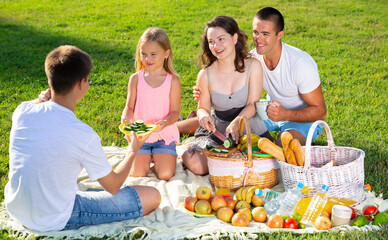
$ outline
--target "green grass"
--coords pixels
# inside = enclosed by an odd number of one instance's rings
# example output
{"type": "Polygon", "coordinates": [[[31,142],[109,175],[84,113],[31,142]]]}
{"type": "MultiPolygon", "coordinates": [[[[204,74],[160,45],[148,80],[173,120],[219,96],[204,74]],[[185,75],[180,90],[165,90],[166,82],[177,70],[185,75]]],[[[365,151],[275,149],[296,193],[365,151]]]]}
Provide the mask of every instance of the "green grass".
{"type": "MultiPolygon", "coordinates": [[[[7,181],[9,136],[12,113],[21,102],[36,98],[40,92],[48,87],[44,71],[44,58],[49,51],[62,44],[76,45],[91,55],[94,62],[94,69],[91,75],[91,86],[89,92],[77,106],[76,115],[83,121],[92,126],[101,137],[103,145],[125,146],[125,140],[117,128],[125,102],[128,77],[134,72],[134,54],[138,39],[148,26],[162,27],[170,37],[174,54],[174,65],[181,77],[182,91],[182,113],[185,117],[197,105],[192,99],[191,88],[194,84],[200,65],[197,57],[200,52],[200,37],[206,22],[218,15],[228,15],[234,17],[249,37],[249,47],[253,48],[251,33],[251,21],[257,10],[265,6],[274,6],[282,12],[286,21],[284,42],[304,50],[314,58],[318,65],[328,112],[326,120],[331,128],[335,144],[339,146],[350,146],[365,150],[365,182],[371,184],[373,190],[387,198],[388,154],[388,125],[387,120],[388,98],[386,89],[388,77],[388,34],[387,1],[326,0],[318,1],[307,0],[293,1],[276,0],[270,1],[241,0],[233,1],[209,1],[201,0],[179,1],[146,0],[120,1],[89,0],[79,1],[0,1],[0,177],[0,200],[3,200],[3,189],[7,181]]],[[[341,238],[340,234],[314,235],[310,239],[341,238]]],[[[291,239],[295,237],[282,232],[278,237],[282,239],[291,239]]],[[[328,141],[321,136],[315,144],[326,145],[328,141]]],[[[364,239],[370,236],[359,232],[354,238],[364,239]]],[[[272,233],[267,237],[272,240],[272,233]]]]}

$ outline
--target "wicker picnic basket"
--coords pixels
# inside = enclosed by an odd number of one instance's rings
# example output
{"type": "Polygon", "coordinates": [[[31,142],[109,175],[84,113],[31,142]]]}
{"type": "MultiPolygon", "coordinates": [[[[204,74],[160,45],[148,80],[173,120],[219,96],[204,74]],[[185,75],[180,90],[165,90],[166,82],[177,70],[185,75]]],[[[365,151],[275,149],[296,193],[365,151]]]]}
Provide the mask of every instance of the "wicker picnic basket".
{"type": "Polygon", "coordinates": [[[358,202],[363,201],[364,196],[363,192],[364,182],[364,158],[365,154],[363,150],[350,147],[338,147],[334,145],[333,139],[328,124],[323,121],[316,121],[310,128],[307,139],[305,149],[305,166],[297,166],[279,161],[282,176],[284,184],[286,190],[294,188],[299,181],[310,189],[304,197],[311,197],[321,188],[323,184],[329,186],[328,197],[334,197],[351,199],[358,202]],[[314,130],[320,124],[324,125],[328,141],[328,146],[311,146],[311,142],[314,130]],[[327,167],[321,167],[333,160],[335,166],[327,167]]]}
{"type": "Polygon", "coordinates": [[[242,136],[244,125],[248,139],[248,154],[238,151],[237,151],[232,155],[228,157],[207,156],[208,160],[209,173],[212,186],[219,187],[219,188],[223,187],[234,191],[243,186],[259,186],[262,188],[271,188],[278,184],[278,177],[279,167],[275,159],[276,158],[257,158],[252,156],[252,147],[251,134],[249,122],[245,116],[240,120],[239,129],[240,136],[242,136]]]}

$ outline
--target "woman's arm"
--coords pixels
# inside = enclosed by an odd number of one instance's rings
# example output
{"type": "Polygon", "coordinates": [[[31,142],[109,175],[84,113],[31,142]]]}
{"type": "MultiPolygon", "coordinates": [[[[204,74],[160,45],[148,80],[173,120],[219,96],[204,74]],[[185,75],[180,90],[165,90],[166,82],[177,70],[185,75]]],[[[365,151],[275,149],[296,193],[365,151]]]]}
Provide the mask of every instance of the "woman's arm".
{"type": "Polygon", "coordinates": [[[138,75],[136,72],[135,74],[131,75],[128,85],[127,96],[126,104],[121,117],[121,122],[130,122],[133,116],[134,107],[136,98],[137,91],[138,75]]]}
{"type": "Polygon", "coordinates": [[[210,91],[207,77],[206,73],[206,69],[202,69],[199,73],[197,79],[197,85],[201,92],[201,95],[199,96],[198,105],[198,109],[197,114],[199,121],[199,123],[201,126],[209,131],[213,130],[215,126],[212,118],[210,114],[211,110],[211,102],[210,91]]]}
{"type": "Polygon", "coordinates": [[[175,123],[179,118],[180,114],[181,98],[181,87],[179,78],[177,76],[173,76],[171,83],[170,96],[170,113],[165,119],[157,121],[156,124],[159,125],[158,131],[159,129],[159,131],[168,126],[175,123]]]}
{"type": "Polygon", "coordinates": [[[248,120],[255,115],[256,111],[255,102],[259,101],[261,96],[263,85],[263,76],[261,63],[257,60],[253,58],[251,65],[249,74],[248,83],[249,88],[247,101],[246,105],[240,113],[229,125],[226,130],[226,135],[231,134],[233,139],[237,142],[239,138],[238,134],[239,122],[242,116],[246,116],[248,120]]]}

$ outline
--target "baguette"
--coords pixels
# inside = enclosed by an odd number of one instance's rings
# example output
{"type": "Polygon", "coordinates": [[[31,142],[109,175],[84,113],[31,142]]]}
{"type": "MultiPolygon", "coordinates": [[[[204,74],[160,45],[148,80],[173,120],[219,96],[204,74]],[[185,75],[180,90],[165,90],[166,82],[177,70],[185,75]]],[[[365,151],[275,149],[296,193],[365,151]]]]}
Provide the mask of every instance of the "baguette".
{"type": "Polygon", "coordinates": [[[284,152],[285,158],[287,163],[297,166],[298,166],[296,159],[296,157],[294,153],[291,149],[292,148],[287,148],[287,150],[283,150],[284,152]]]}
{"type": "Polygon", "coordinates": [[[290,149],[294,152],[297,163],[300,166],[304,166],[305,158],[305,154],[304,150],[301,145],[298,139],[293,139],[290,143],[290,149]]]}
{"type": "Polygon", "coordinates": [[[285,162],[285,157],[282,149],[267,138],[261,138],[260,140],[259,138],[258,145],[259,149],[260,149],[265,152],[280,160],[281,161],[285,162]]]}
{"type": "Polygon", "coordinates": [[[290,132],[286,131],[284,131],[283,133],[282,131],[281,137],[281,141],[283,148],[284,152],[286,152],[289,147],[289,145],[291,141],[293,138],[292,134],[290,132]]]}

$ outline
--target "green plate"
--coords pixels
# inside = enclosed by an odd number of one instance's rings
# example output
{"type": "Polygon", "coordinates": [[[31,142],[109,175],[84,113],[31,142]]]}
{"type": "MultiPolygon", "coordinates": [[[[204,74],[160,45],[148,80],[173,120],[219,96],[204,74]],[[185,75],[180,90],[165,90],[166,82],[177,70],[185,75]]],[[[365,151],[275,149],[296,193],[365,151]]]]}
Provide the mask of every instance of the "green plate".
{"type": "MultiPolygon", "coordinates": [[[[260,153],[260,150],[258,146],[254,146],[253,148],[252,146],[252,155],[256,157],[265,158],[273,158],[273,156],[269,154],[264,153],[260,153]]],[[[248,153],[248,149],[245,149],[245,152],[248,153]]]]}

